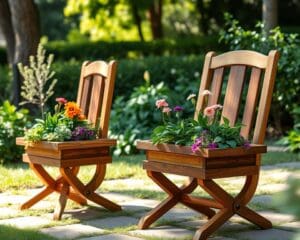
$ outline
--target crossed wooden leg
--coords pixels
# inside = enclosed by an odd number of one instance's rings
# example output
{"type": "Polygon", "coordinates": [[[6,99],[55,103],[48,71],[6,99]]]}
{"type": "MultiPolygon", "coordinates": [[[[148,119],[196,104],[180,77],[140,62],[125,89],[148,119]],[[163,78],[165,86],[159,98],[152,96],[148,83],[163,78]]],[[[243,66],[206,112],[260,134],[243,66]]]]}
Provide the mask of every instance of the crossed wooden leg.
{"type": "Polygon", "coordinates": [[[77,176],[80,167],[70,167],[60,168],[61,175],[55,181],[48,173],[42,165],[37,164],[29,163],[31,168],[40,179],[44,183],[45,187],[42,191],[21,205],[21,209],[27,209],[41,200],[53,192],[57,192],[60,194],[59,199],[54,212],[54,220],[60,220],[65,208],[67,199],[70,199],[82,205],[86,205],[88,199],[112,211],[116,211],[121,210],[120,206],[101,196],[96,193],[95,192],[102,182],[104,178],[106,169],[106,164],[97,164],[95,173],[89,183],[85,185],[81,182],[77,176]]]}
{"type": "Polygon", "coordinates": [[[258,226],[263,229],[267,229],[272,227],[272,223],[268,220],[262,216],[250,209],[246,206],[253,196],[255,192],[257,186],[258,180],[258,175],[252,175],[250,176],[246,176],[246,181],[240,193],[234,198],[230,195],[217,184],[212,180],[208,180],[198,179],[198,184],[208,193],[213,197],[215,201],[221,205],[220,211],[214,216],[203,226],[198,230],[194,236],[193,240],[205,240],[229,219],[235,214],[237,214],[258,226]]]}
{"type": "Polygon", "coordinates": [[[178,203],[181,203],[199,212],[204,214],[210,218],[216,213],[208,207],[196,204],[192,201],[190,201],[190,198],[186,195],[194,191],[197,186],[197,182],[195,178],[190,178],[187,184],[184,185],[179,188],[174,184],[166,177],[162,173],[158,172],[151,171],[147,171],[148,176],[170,196],[153,209],[140,220],[138,226],[141,229],[147,229],[150,225],[164,214],[178,203]]]}
{"type": "Polygon", "coordinates": [[[179,202],[209,217],[208,222],[199,229],[194,235],[193,240],[205,240],[235,214],[237,214],[263,229],[267,229],[272,227],[272,223],[246,206],[254,195],[258,181],[258,174],[256,175],[246,176],[245,184],[239,194],[235,197],[233,197],[211,179],[200,179],[190,178],[190,181],[185,185],[179,188],[160,172],[156,172],[148,170],[147,173],[149,177],[167,193],[169,197],[163,201],[140,220],[138,225],[140,229],[146,229],[154,222],[179,202]],[[187,195],[192,193],[197,186],[198,183],[205,191],[211,195],[213,199],[198,198],[187,195]],[[211,208],[221,209],[216,214],[211,208]]]}

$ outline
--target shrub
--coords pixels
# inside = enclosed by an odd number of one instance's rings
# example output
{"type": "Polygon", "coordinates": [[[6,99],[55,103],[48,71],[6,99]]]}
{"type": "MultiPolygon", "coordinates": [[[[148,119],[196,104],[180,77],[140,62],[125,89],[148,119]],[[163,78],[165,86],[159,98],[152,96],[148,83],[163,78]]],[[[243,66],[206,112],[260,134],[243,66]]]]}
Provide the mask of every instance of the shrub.
{"type": "Polygon", "coordinates": [[[217,36],[206,36],[204,37],[198,37],[175,40],[159,40],[148,42],[130,41],[132,42],[106,42],[102,41],[73,43],[62,41],[49,42],[46,46],[47,50],[55,55],[57,59],[66,60],[74,59],[82,61],[89,59],[89,60],[115,58],[115,59],[132,58],[143,57],[153,55],[177,55],[200,54],[212,49],[219,50],[224,46],[218,43],[217,36]]]}
{"type": "Polygon", "coordinates": [[[110,126],[110,137],[118,139],[118,144],[114,152],[115,155],[126,154],[130,154],[135,152],[135,139],[149,138],[152,130],[159,121],[160,119],[160,113],[152,111],[154,105],[156,100],[167,95],[169,90],[162,82],[157,85],[151,85],[148,80],[145,84],[139,87],[135,87],[129,99],[126,101],[123,96],[119,96],[115,99],[111,113],[110,126]]]}
{"type": "Polygon", "coordinates": [[[16,162],[20,160],[23,152],[23,147],[17,146],[16,147],[15,138],[23,135],[24,129],[28,123],[28,110],[24,109],[17,110],[15,106],[11,105],[8,101],[5,101],[1,107],[0,105],[0,162],[3,163],[12,162],[16,162]]]}
{"type": "Polygon", "coordinates": [[[243,29],[240,25],[238,21],[233,19],[231,15],[225,15],[226,23],[226,30],[221,32],[220,39],[221,42],[225,42],[231,50],[244,49],[248,49],[258,51],[267,54],[271,49],[275,49],[279,50],[281,57],[280,55],[273,99],[273,103],[271,111],[273,121],[277,130],[281,131],[282,126],[281,121],[285,119],[286,113],[293,115],[292,110],[296,103],[300,103],[300,63],[299,39],[297,34],[286,34],[282,32],[279,27],[272,29],[267,37],[263,32],[263,25],[259,23],[256,25],[256,29],[252,31],[243,29]]]}
{"type": "Polygon", "coordinates": [[[11,83],[11,74],[8,66],[1,66],[0,64],[0,102],[2,103],[4,100],[9,98],[10,97],[11,83]]]}

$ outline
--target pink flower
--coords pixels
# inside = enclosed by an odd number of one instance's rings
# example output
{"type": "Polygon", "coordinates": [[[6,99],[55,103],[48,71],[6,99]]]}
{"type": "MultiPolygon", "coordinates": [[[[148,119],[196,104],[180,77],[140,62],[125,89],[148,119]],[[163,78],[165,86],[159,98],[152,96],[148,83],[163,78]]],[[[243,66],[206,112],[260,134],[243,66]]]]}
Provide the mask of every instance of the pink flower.
{"type": "Polygon", "coordinates": [[[197,152],[199,147],[198,144],[194,143],[191,147],[191,149],[193,153],[197,152]]]}
{"type": "Polygon", "coordinates": [[[165,99],[160,99],[156,101],[156,106],[157,108],[168,107],[169,106],[165,99]]]}
{"type": "Polygon", "coordinates": [[[55,101],[61,104],[66,104],[67,102],[67,100],[65,98],[61,97],[54,99],[57,100],[55,101]]]}
{"type": "Polygon", "coordinates": [[[173,110],[171,108],[167,107],[163,107],[162,111],[163,113],[167,113],[167,114],[171,112],[173,110]]]}
{"type": "Polygon", "coordinates": [[[223,107],[223,106],[219,104],[216,104],[209,107],[216,109],[214,110],[217,110],[224,108],[223,107]]]}
{"type": "Polygon", "coordinates": [[[211,107],[206,107],[204,110],[204,115],[210,117],[214,116],[215,114],[215,108],[211,107]]]}

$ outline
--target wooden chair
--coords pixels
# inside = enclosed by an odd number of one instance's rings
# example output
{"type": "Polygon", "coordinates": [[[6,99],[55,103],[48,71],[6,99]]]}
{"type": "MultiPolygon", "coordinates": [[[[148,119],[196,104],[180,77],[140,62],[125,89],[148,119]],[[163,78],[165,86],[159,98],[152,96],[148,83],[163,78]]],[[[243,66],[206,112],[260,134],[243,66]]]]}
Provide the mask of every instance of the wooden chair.
{"type": "Polygon", "coordinates": [[[260,154],[266,151],[266,146],[263,145],[272,96],[273,89],[279,55],[275,50],[269,52],[268,56],[252,51],[230,51],[220,55],[210,51],[205,58],[198,98],[195,113],[195,119],[204,106],[204,97],[200,93],[208,88],[212,93],[208,100],[208,106],[223,103],[222,115],[229,119],[231,126],[235,123],[240,115],[244,125],[241,130],[241,135],[252,142],[251,148],[218,149],[214,150],[204,149],[198,153],[192,153],[189,147],[182,147],[170,144],[162,144],[154,145],[148,141],[139,141],[137,147],[146,151],[146,159],[143,165],[147,172],[148,176],[168,194],[168,198],[163,201],[156,207],[142,218],[139,223],[139,229],[146,229],[155,221],[179,202],[209,217],[208,222],[199,229],[194,236],[193,240],[202,240],[206,239],[235,214],[239,215],[263,229],[272,228],[271,222],[246,206],[253,196],[257,187],[261,162],[260,154]],[[238,195],[232,196],[223,189],[214,179],[232,177],[245,176],[245,183],[238,195]],[[179,188],[164,175],[166,173],[181,175],[190,177],[188,183],[179,188]],[[199,184],[213,199],[195,197],[190,195],[199,184]],[[227,85],[224,80],[227,72],[229,73],[227,85]],[[227,90],[222,98],[222,89],[227,90]],[[220,209],[217,213],[212,209],[220,209]],[[251,76],[247,79],[247,73],[251,76]],[[240,105],[244,105],[243,109],[240,105]]]}
{"type": "MultiPolygon", "coordinates": [[[[106,168],[106,164],[111,163],[112,159],[109,153],[109,147],[115,145],[116,141],[112,139],[107,139],[108,128],[116,71],[116,62],[114,61],[107,63],[103,61],[96,61],[94,62],[84,62],[82,66],[78,92],[77,102],[91,123],[99,125],[99,133],[100,139],[88,141],[52,142],[42,142],[31,145],[26,148],[26,152],[23,156],[23,161],[28,163],[31,168],[40,179],[45,186],[43,190],[22,205],[20,209],[27,209],[53,192],[58,192],[60,195],[58,203],[54,212],[54,219],[60,220],[68,198],[82,205],[87,204],[88,199],[113,211],[121,210],[120,206],[101,196],[95,192],[104,179],[106,168]],[[95,172],[88,183],[84,184],[77,176],[80,167],[87,165],[95,165],[95,172]],[[53,166],[59,168],[60,175],[56,180],[47,172],[44,166],[53,166]]],[[[17,144],[21,145],[25,145],[24,138],[17,138],[17,144]]]]}

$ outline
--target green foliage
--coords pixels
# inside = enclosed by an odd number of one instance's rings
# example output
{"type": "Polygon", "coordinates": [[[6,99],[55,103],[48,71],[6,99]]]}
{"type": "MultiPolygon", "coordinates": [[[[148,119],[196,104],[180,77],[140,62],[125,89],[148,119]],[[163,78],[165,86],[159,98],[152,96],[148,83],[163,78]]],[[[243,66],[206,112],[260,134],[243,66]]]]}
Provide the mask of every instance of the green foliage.
{"type": "Polygon", "coordinates": [[[197,54],[204,53],[212,49],[217,50],[221,50],[224,46],[218,43],[218,39],[217,36],[204,36],[200,37],[191,37],[181,38],[177,40],[157,40],[149,42],[129,41],[113,41],[115,42],[99,41],[91,42],[89,41],[72,43],[64,41],[53,41],[46,44],[45,47],[47,50],[55,55],[56,59],[67,60],[74,59],[82,61],[89,60],[113,58],[117,59],[142,57],[152,55],[174,55],[197,54]]]}
{"type": "Polygon", "coordinates": [[[28,144],[44,140],[47,141],[54,141],[83,140],[91,140],[96,138],[96,130],[91,127],[83,116],[80,109],[75,102],[68,102],[63,98],[59,98],[55,107],[55,111],[52,115],[49,111],[45,115],[45,119],[36,119],[36,124],[25,132],[25,139],[28,144]]]}
{"type": "Polygon", "coordinates": [[[287,136],[282,137],[278,142],[277,140],[277,144],[285,146],[287,146],[287,150],[293,152],[300,152],[300,107],[296,105],[292,111],[294,119],[294,124],[295,122],[293,129],[288,132],[287,136]]]}
{"type": "Polygon", "coordinates": [[[238,21],[233,19],[232,15],[226,14],[225,17],[226,23],[226,27],[225,31],[222,31],[220,37],[220,41],[225,43],[229,46],[231,50],[244,49],[248,49],[258,51],[267,54],[271,49],[275,49],[279,50],[281,56],[280,57],[278,67],[278,72],[276,78],[274,95],[274,103],[277,110],[276,113],[278,119],[278,115],[284,109],[292,115],[292,110],[296,103],[300,103],[300,63],[299,58],[300,54],[299,47],[299,36],[296,34],[286,34],[282,32],[279,27],[272,29],[267,37],[263,30],[263,25],[259,23],[256,25],[256,29],[252,31],[244,29],[240,26],[238,21]]]}
{"type": "Polygon", "coordinates": [[[190,117],[184,118],[182,117],[184,108],[180,106],[170,108],[168,103],[163,99],[156,101],[156,107],[162,111],[162,116],[163,124],[155,128],[151,136],[151,139],[154,144],[163,143],[169,143],[178,145],[191,146],[193,151],[197,151],[198,148],[231,148],[244,145],[245,141],[240,135],[241,124],[236,124],[235,126],[231,127],[227,118],[223,118],[223,123],[220,123],[222,105],[215,105],[205,108],[204,113],[200,112],[196,120],[190,117]]]}
{"type": "Polygon", "coordinates": [[[11,85],[11,73],[8,66],[1,66],[0,64],[0,102],[2,103],[5,99],[9,99],[10,95],[11,85]]]}
{"type": "Polygon", "coordinates": [[[159,121],[159,113],[154,113],[153,115],[152,107],[155,103],[155,99],[163,97],[168,93],[168,89],[162,82],[157,85],[151,85],[149,80],[147,80],[144,85],[134,88],[132,93],[129,99],[125,100],[123,96],[120,96],[115,99],[111,113],[110,126],[110,137],[118,139],[118,144],[114,154],[118,155],[123,154],[128,154],[132,153],[136,151],[135,146],[135,140],[144,138],[150,136],[151,130],[159,121]]]}
{"type": "Polygon", "coordinates": [[[37,104],[40,108],[41,113],[44,118],[44,107],[46,102],[54,93],[53,89],[57,81],[56,79],[52,79],[55,73],[55,72],[51,70],[51,66],[54,57],[51,53],[46,60],[46,52],[41,44],[39,44],[36,57],[30,56],[29,62],[29,66],[24,66],[20,62],[18,65],[19,70],[24,79],[23,84],[21,87],[22,91],[21,92],[21,96],[26,100],[19,104],[24,104],[28,103],[37,104]],[[46,85],[50,79],[50,84],[47,88],[46,85]]]}
{"type": "Polygon", "coordinates": [[[28,123],[28,110],[24,109],[17,110],[15,106],[10,104],[8,101],[5,101],[2,106],[0,106],[0,163],[15,162],[20,160],[23,152],[23,148],[17,145],[16,147],[15,138],[23,135],[24,129],[28,123]]]}

